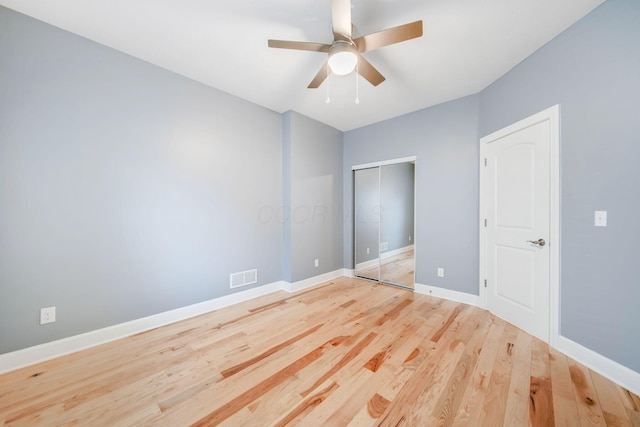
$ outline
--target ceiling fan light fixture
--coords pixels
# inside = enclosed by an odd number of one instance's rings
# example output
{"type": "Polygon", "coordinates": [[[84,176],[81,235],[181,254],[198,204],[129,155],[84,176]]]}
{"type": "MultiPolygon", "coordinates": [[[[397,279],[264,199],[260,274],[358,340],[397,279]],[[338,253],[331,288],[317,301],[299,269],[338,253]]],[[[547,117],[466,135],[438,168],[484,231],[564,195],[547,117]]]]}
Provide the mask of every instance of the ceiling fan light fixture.
{"type": "Polygon", "coordinates": [[[421,20],[353,38],[354,26],[351,19],[352,0],[330,0],[333,37],[333,42],[329,44],[325,43],[279,40],[268,40],[268,47],[275,48],[310,51],[328,54],[328,58],[307,87],[311,89],[317,89],[331,74],[342,76],[355,72],[374,86],[381,84],[386,79],[362,54],[375,49],[413,39],[423,35],[423,24],[421,20]]]}
{"type": "Polygon", "coordinates": [[[357,48],[351,43],[344,41],[336,41],[332,46],[330,50],[328,62],[329,67],[332,73],[339,76],[347,75],[354,71],[358,62],[357,48]]]}

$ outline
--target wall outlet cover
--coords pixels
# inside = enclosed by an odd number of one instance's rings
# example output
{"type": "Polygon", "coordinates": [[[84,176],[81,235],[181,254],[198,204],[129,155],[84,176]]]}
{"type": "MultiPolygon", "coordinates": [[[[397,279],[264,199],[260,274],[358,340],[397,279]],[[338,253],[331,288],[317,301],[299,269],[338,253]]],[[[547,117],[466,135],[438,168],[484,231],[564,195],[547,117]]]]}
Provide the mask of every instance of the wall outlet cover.
{"type": "Polygon", "coordinates": [[[607,211],[595,211],[594,227],[595,226],[602,227],[606,227],[607,225],[607,211]]]}
{"type": "Polygon", "coordinates": [[[55,322],[56,320],[56,307],[54,306],[52,307],[42,308],[40,311],[40,323],[41,325],[55,322]]]}

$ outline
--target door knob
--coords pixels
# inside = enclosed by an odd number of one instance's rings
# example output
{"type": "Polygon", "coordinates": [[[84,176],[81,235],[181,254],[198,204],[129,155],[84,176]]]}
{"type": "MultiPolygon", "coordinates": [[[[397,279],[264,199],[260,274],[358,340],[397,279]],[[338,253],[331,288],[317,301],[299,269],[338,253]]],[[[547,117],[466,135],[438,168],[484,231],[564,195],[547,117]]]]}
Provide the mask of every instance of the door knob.
{"type": "Polygon", "coordinates": [[[544,239],[538,239],[537,241],[529,240],[527,242],[540,246],[545,246],[546,243],[544,239]]]}

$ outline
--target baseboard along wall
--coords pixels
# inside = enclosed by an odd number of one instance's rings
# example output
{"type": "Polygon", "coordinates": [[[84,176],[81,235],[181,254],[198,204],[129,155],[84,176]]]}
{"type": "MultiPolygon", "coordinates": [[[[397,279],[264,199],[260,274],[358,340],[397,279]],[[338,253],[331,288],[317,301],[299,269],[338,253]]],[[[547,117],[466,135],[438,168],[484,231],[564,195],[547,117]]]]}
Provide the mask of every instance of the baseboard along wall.
{"type": "Polygon", "coordinates": [[[414,288],[415,292],[421,294],[450,300],[474,306],[481,307],[479,296],[433,286],[415,283],[414,288]]]}
{"type": "Polygon", "coordinates": [[[566,355],[583,365],[636,394],[640,396],[640,373],[636,372],[605,357],[596,352],[585,347],[561,335],[560,334],[556,349],[566,355]]]}
{"type": "Polygon", "coordinates": [[[96,346],[109,342],[203,314],[222,308],[285,289],[285,282],[276,282],[188,306],[107,327],[81,334],[46,343],[0,355],[0,373],[7,372],[96,346]]]}
{"type": "MultiPolygon", "coordinates": [[[[293,293],[342,277],[354,277],[354,271],[350,269],[339,269],[331,272],[293,283],[281,281],[256,287],[207,301],[85,333],[0,355],[0,374],[42,362],[166,325],[190,318],[278,291],[293,293]]],[[[640,374],[605,357],[563,336],[559,336],[557,349],[578,362],[635,393],[640,395],[640,374]]],[[[415,283],[415,293],[432,296],[481,307],[479,296],[427,285],[415,283]]]]}
{"type": "Polygon", "coordinates": [[[0,355],[0,373],[8,372],[113,341],[169,324],[190,318],[278,291],[295,292],[344,276],[349,276],[349,270],[341,269],[335,271],[293,283],[282,281],[267,284],[195,304],[142,318],[84,333],[0,355]]]}

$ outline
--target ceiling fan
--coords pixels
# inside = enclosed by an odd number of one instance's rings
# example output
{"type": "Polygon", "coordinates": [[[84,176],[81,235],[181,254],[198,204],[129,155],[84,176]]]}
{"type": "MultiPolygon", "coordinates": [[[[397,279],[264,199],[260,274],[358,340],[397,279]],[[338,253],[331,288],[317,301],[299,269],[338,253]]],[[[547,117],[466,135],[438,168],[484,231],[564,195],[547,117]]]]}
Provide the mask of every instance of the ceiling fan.
{"type": "Polygon", "coordinates": [[[268,47],[301,50],[328,53],[328,58],[307,88],[318,88],[331,72],[336,75],[347,75],[355,70],[375,87],[385,80],[384,76],[364,58],[361,54],[378,48],[423,36],[422,21],[417,21],[352,39],[351,0],[331,0],[331,9],[334,40],[331,44],[308,42],[277,40],[268,40],[268,47]]]}

